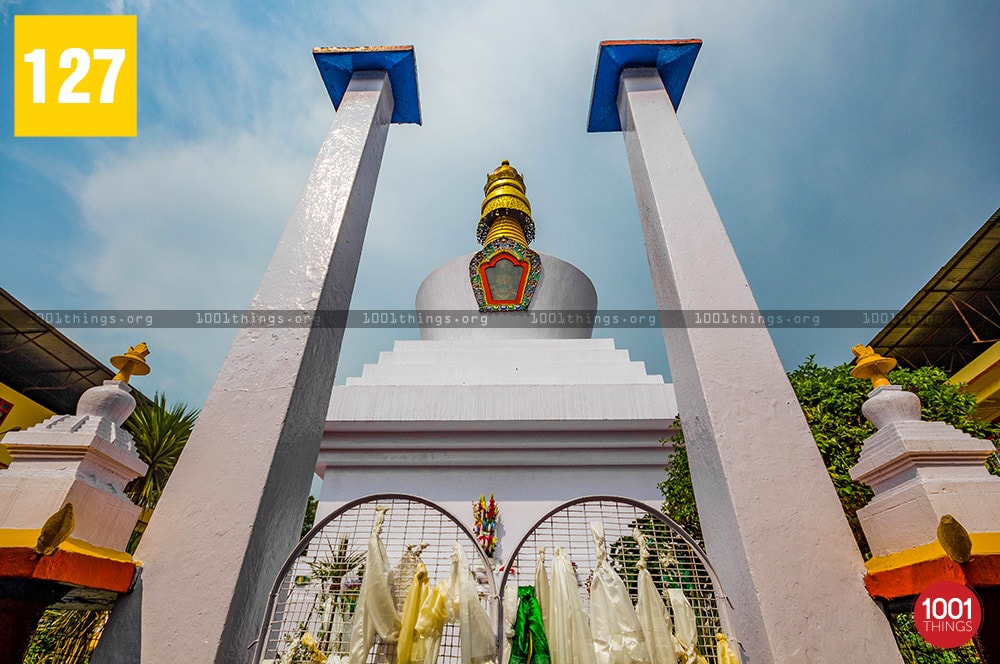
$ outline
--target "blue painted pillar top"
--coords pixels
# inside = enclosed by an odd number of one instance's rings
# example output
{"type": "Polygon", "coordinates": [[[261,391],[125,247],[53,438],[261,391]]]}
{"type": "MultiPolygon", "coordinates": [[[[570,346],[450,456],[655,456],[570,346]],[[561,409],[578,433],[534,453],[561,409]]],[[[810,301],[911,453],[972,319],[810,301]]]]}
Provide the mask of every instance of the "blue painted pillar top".
{"type": "Polygon", "coordinates": [[[315,60],[334,107],[338,108],[354,72],[359,71],[386,71],[388,75],[394,103],[391,123],[421,123],[414,48],[410,46],[375,46],[371,47],[320,47],[313,50],[315,60]]]}
{"type": "Polygon", "coordinates": [[[656,68],[676,111],[698,53],[702,44],[701,40],[619,40],[621,41],[601,41],[595,73],[587,132],[622,131],[617,102],[620,75],[624,68],[656,68]]]}

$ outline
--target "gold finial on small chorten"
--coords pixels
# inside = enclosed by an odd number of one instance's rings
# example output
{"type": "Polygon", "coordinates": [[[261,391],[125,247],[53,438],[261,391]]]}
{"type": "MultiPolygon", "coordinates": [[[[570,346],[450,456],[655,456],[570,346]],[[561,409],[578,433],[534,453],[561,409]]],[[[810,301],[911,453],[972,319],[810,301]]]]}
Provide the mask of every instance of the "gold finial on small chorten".
{"type": "Polygon", "coordinates": [[[500,166],[487,176],[487,181],[483,191],[485,195],[481,210],[481,217],[477,229],[477,241],[484,245],[499,237],[505,236],[513,238],[526,246],[534,239],[535,231],[529,200],[526,195],[523,177],[507,160],[503,160],[500,166]]]}
{"type": "Polygon", "coordinates": [[[128,383],[131,376],[136,375],[138,376],[150,374],[150,366],[146,363],[145,358],[150,352],[146,343],[142,342],[139,344],[129,348],[125,354],[113,356],[110,360],[111,364],[120,371],[114,376],[113,380],[128,383]]]}
{"type": "Polygon", "coordinates": [[[871,379],[873,389],[891,384],[887,377],[887,373],[897,366],[897,361],[893,358],[884,357],[876,353],[871,347],[859,344],[851,348],[857,360],[856,366],[851,371],[851,375],[860,379],[871,379]]]}

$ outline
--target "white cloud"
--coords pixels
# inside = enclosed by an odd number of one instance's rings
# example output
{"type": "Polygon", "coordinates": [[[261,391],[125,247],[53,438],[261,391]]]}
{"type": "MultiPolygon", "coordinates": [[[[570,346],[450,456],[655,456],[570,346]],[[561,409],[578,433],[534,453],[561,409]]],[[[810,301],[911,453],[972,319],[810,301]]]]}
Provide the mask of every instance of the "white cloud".
{"type": "Polygon", "coordinates": [[[143,17],[153,8],[153,0],[107,0],[106,4],[108,13],[120,15],[136,15],[143,17]]]}
{"type": "Polygon", "coordinates": [[[22,0],[0,0],[0,17],[2,17],[4,23],[7,24],[11,14],[11,9],[18,7],[22,4],[22,0]]]}
{"type": "MultiPolygon", "coordinates": [[[[887,46],[931,20],[915,12],[904,17],[852,3],[828,2],[793,8],[781,3],[652,3],[622,0],[611,9],[604,2],[475,4],[402,2],[245,4],[234,2],[109,0],[110,10],[140,13],[140,137],[123,148],[119,142],[95,150],[93,167],[73,162],[68,180],[48,165],[44,169],[74,193],[93,241],[74,269],[102,306],[243,307],[259,280],[333,114],[309,52],[317,45],[415,44],[424,126],[391,128],[354,300],[367,306],[409,306],[422,276],[451,257],[472,251],[485,174],[506,157],[524,172],[539,228],[537,249],[569,259],[591,274],[604,306],[653,306],[621,137],[584,132],[598,42],[603,39],[701,37],[705,42],[680,109],[681,120],[758,297],[775,307],[800,294],[812,304],[831,291],[834,276],[853,279],[841,291],[863,287],[864,278],[842,268],[846,258],[810,266],[816,242],[833,251],[863,232],[873,241],[852,250],[859,264],[900,228],[882,214],[915,188],[960,199],[968,178],[938,173],[926,163],[949,163],[951,173],[990,173],[990,167],[961,169],[967,153],[982,147],[956,142],[939,127],[942,105],[920,99],[905,49],[887,46]],[[895,119],[894,147],[865,157],[895,119]],[[879,111],[889,117],[865,118],[865,110],[879,111]]],[[[180,364],[211,365],[190,334],[164,339],[180,364]]],[[[371,340],[348,334],[343,365],[376,359],[371,340]]],[[[946,76],[933,79],[962,99],[953,53],[940,52],[946,76]]],[[[989,111],[962,117],[988,128],[989,111]]],[[[644,346],[662,354],[662,343],[655,331],[644,346]]],[[[937,65],[927,56],[919,68],[920,81],[937,65]]],[[[933,206],[922,200],[924,227],[933,219],[933,206]]],[[[48,162],[42,153],[30,158],[37,169],[48,162]]]]}
{"type": "Polygon", "coordinates": [[[297,196],[308,162],[265,140],[242,133],[205,142],[157,147],[98,167],[81,188],[80,203],[86,226],[96,237],[90,262],[82,268],[80,276],[117,306],[158,308],[229,307],[246,305],[297,196]]]}

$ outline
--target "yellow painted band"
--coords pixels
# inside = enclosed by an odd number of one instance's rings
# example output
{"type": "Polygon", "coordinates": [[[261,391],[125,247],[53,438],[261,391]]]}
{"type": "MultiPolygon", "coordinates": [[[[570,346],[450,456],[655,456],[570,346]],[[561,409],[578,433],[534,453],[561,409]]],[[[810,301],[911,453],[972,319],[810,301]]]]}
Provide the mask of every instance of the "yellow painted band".
{"type": "MultiPolygon", "coordinates": [[[[964,367],[953,375],[947,382],[952,384],[963,383],[971,384],[980,379],[992,369],[995,374],[1000,370],[994,369],[1000,362],[1000,342],[996,342],[964,367]]],[[[981,397],[977,392],[977,396],[981,402],[988,394],[981,397]]]]}
{"type": "MultiPolygon", "coordinates": [[[[921,563],[948,557],[937,540],[933,542],[884,556],[870,558],[865,564],[869,573],[873,574],[911,566],[921,563]]],[[[972,551],[972,556],[1000,556],[1000,533],[969,533],[973,544],[972,551]]]]}
{"type": "MultiPolygon", "coordinates": [[[[130,554],[112,549],[94,545],[75,538],[69,538],[59,546],[59,550],[85,555],[91,557],[112,560],[118,562],[136,563],[130,554]]],[[[0,548],[32,548],[36,545],[41,529],[0,529],[0,548]]]]}

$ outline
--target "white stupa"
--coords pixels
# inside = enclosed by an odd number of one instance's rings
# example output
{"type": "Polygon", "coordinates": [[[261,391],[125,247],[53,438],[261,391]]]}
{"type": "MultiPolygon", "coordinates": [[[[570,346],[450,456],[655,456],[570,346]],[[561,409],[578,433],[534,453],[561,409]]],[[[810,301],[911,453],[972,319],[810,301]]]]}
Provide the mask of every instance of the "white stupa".
{"type": "Polygon", "coordinates": [[[625,496],[659,507],[663,500],[656,484],[663,480],[669,448],[660,441],[669,436],[677,409],[672,386],[615,347],[614,340],[590,338],[598,299],[592,282],[582,271],[562,260],[529,249],[535,230],[521,175],[505,161],[488,177],[478,234],[483,250],[447,262],[426,276],[416,295],[416,308],[426,316],[419,341],[397,341],[392,351],[381,353],[376,364],[366,364],[361,375],[334,387],[316,470],[323,479],[318,517],[355,498],[387,492],[415,494],[435,502],[472,527],[472,501],[494,493],[501,509],[498,556],[502,558],[543,514],[567,500],[587,495],[625,496]]]}

